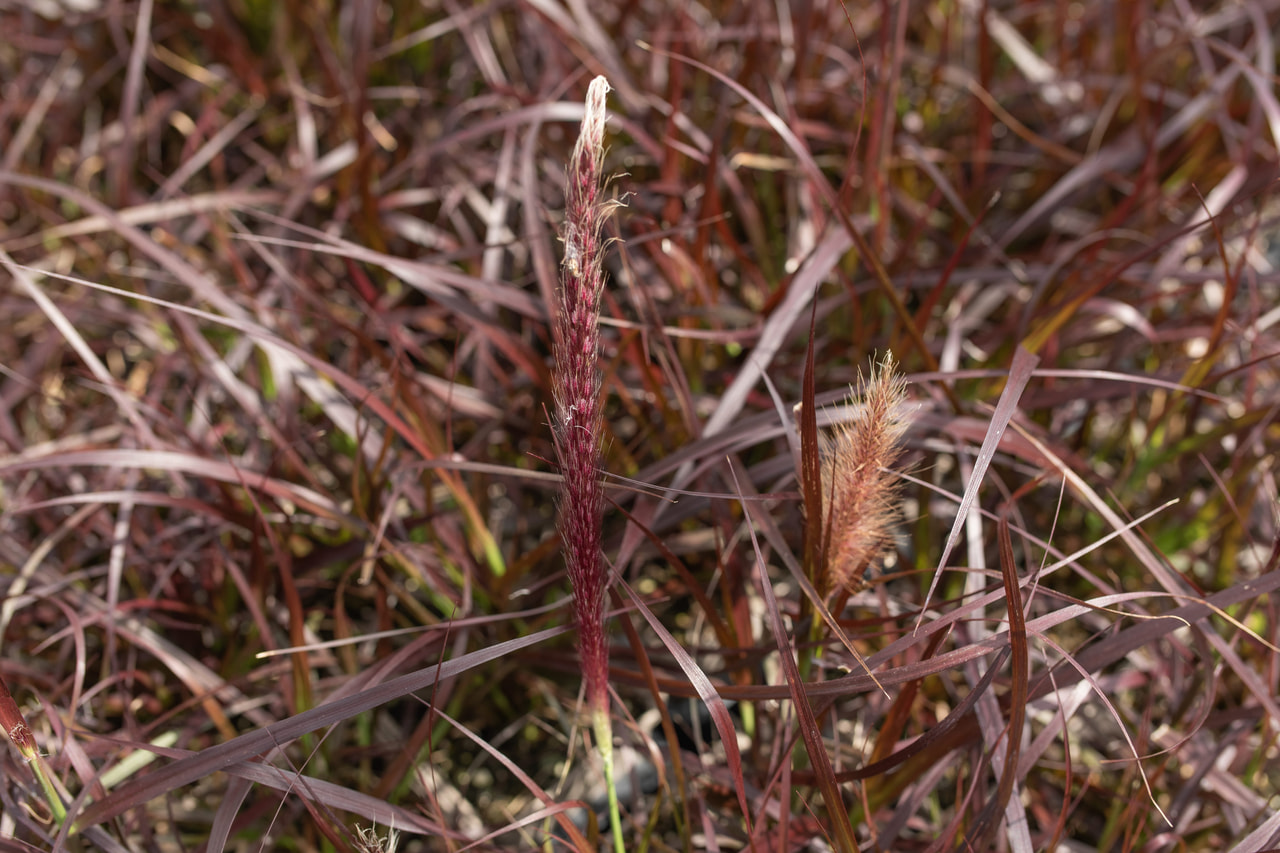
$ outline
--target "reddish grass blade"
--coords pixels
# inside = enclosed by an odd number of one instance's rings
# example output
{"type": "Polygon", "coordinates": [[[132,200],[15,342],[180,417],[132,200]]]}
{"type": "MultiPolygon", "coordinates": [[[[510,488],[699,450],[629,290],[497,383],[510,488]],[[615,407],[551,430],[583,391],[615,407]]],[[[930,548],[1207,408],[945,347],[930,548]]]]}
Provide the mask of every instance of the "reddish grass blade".
{"type": "MultiPolygon", "coordinates": [[[[231,797],[238,787],[246,794],[252,783],[262,785],[287,793],[295,793],[333,809],[357,814],[369,821],[403,830],[467,840],[464,835],[413,812],[372,796],[340,786],[326,780],[252,761],[245,761],[225,767],[223,771],[236,778],[229,790],[231,797]]],[[[201,754],[182,749],[145,744],[121,742],[121,746],[146,750],[160,756],[177,760],[197,760],[201,754]]],[[[215,840],[219,835],[216,822],[210,836],[215,840]]],[[[232,810],[227,818],[234,818],[236,810],[232,810]]],[[[223,829],[230,830],[229,822],[223,829]]],[[[219,846],[211,843],[211,848],[219,846]]]]}
{"type": "MultiPolygon", "coordinates": [[[[548,807],[537,814],[553,816],[580,851],[590,850],[590,845],[566,813],[578,803],[556,804],[554,798],[544,790],[516,764],[466,727],[439,709],[434,709],[434,713],[451,724],[456,729],[487,753],[493,756],[532,793],[548,807]]],[[[518,822],[507,829],[512,829],[524,824],[518,822]]]]}
{"type": "Polygon", "coordinates": [[[1009,718],[1006,728],[1006,749],[998,787],[995,797],[988,801],[967,833],[965,843],[973,849],[986,849],[990,844],[1012,795],[1016,783],[1019,778],[1019,760],[1028,699],[1029,655],[1026,626],[1021,593],[1006,507],[1001,513],[997,531],[1000,563],[1006,598],[1009,623],[1008,637],[1012,656],[1012,667],[1008,706],[1009,718]]]}
{"type": "Polygon", "coordinates": [[[833,824],[836,848],[843,853],[857,853],[858,846],[830,759],[796,663],[794,650],[786,632],[755,533],[748,504],[742,503],[756,555],[761,587],[765,600],[765,608],[780,654],[780,658],[809,758],[817,775],[818,787],[825,802],[828,818],[833,824]]]}
{"type": "MultiPolygon", "coordinates": [[[[918,756],[925,756],[918,764],[936,763],[939,755],[951,749],[955,743],[964,742],[973,736],[973,710],[978,700],[991,684],[1010,654],[1008,647],[997,651],[983,675],[970,692],[946,717],[910,743],[897,751],[891,752],[854,770],[840,771],[835,774],[836,781],[840,783],[869,779],[887,774],[918,756]]],[[[802,784],[816,784],[816,777],[812,771],[796,771],[793,777],[802,784]]],[[[808,690],[810,697],[818,694],[811,684],[808,690]]],[[[883,739],[892,746],[893,737],[883,739]]],[[[908,685],[916,685],[920,681],[909,681],[908,685]]],[[[903,774],[909,779],[911,774],[903,774]]]]}
{"type": "Polygon", "coordinates": [[[720,692],[688,653],[663,625],[628,584],[620,580],[617,585],[624,591],[675,659],[699,697],[705,704],[711,716],[725,750],[728,769],[735,783],[735,791],[749,837],[752,833],[752,812],[747,799],[740,752],[738,748],[736,730],[720,692]]]}
{"type": "Polygon", "coordinates": [[[749,103],[765,120],[796,156],[815,190],[819,192],[827,203],[832,213],[840,219],[844,231],[857,249],[864,263],[871,269],[875,281],[907,331],[928,369],[937,370],[937,362],[920,329],[913,321],[909,311],[898,293],[877,253],[873,252],[859,229],[854,225],[834,189],[824,175],[806,145],[791,129],[788,124],[753,93],[737,81],[714,68],[689,57],[651,47],[655,53],[690,65],[714,77],[749,103]]]}
{"type": "Polygon", "coordinates": [[[91,804],[75,820],[75,826],[81,829],[106,821],[155,797],[215,772],[251,759],[302,735],[343,721],[353,716],[512,653],[564,633],[569,629],[562,627],[542,631],[465,654],[461,657],[398,677],[384,683],[210,748],[124,785],[100,802],[91,804]]]}
{"type": "Polygon", "coordinates": [[[977,498],[978,490],[1004,433],[1017,408],[1018,401],[1040,359],[1019,346],[1015,352],[1007,383],[996,406],[986,437],[980,449],[953,524],[938,562],[938,566],[925,597],[916,626],[918,632],[951,552],[954,547],[971,508],[977,498]]]}
{"type": "Polygon", "coordinates": [[[825,577],[830,531],[828,525],[824,524],[824,499],[822,477],[822,462],[819,450],[817,419],[815,399],[814,352],[817,307],[815,302],[811,311],[809,334],[802,381],[801,401],[797,413],[800,452],[798,472],[805,513],[804,561],[809,580],[825,577]]]}

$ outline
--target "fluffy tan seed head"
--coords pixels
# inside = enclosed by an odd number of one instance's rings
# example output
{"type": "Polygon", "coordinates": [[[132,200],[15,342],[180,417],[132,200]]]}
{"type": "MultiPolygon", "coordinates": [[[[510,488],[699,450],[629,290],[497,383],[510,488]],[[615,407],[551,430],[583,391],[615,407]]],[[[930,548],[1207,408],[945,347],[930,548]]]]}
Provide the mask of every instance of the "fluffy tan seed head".
{"type": "Polygon", "coordinates": [[[895,375],[893,359],[888,356],[872,370],[870,379],[861,379],[850,401],[862,404],[854,419],[835,428],[825,444],[822,460],[824,555],[817,591],[825,598],[860,583],[868,566],[884,551],[897,518],[896,481],[888,469],[901,452],[898,443],[908,425],[904,416],[905,380],[895,375]]]}

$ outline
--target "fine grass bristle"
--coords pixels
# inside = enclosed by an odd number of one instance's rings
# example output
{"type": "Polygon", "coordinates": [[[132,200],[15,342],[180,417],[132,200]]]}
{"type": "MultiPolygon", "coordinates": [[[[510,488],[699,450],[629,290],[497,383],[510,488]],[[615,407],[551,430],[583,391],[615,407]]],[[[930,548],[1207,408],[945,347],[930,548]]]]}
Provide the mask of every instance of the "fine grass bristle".
{"type": "Polygon", "coordinates": [[[899,442],[908,425],[905,418],[906,382],[896,374],[892,356],[886,355],[865,380],[860,379],[848,402],[858,407],[851,420],[837,424],[827,437],[821,458],[823,538],[821,561],[815,586],[826,601],[837,593],[859,585],[869,565],[881,555],[889,541],[899,514],[897,481],[890,467],[900,455],[899,442]]]}

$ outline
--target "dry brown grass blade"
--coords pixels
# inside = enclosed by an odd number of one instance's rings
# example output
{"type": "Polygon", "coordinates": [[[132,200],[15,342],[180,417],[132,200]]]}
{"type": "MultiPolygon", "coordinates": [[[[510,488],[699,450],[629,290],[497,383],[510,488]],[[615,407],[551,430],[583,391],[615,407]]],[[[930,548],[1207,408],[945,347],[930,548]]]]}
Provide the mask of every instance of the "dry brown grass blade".
{"type": "MultiPolygon", "coordinates": [[[[712,76],[731,89],[750,104],[765,120],[796,156],[815,188],[827,203],[831,212],[840,220],[843,231],[852,245],[857,247],[860,257],[871,270],[882,295],[888,300],[928,370],[937,370],[937,361],[893,283],[879,256],[870,247],[862,233],[853,223],[835,191],[822,173],[809,150],[780,117],[753,93],[736,81],[718,70],[691,58],[655,48],[649,48],[656,53],[687,64],[712,76]]],[[[953,402],[959,409],[958,402],[953,397],[953,402]]],[[[944,387],[944,393],[951,393],[944,387]]]]}
{"type": "Polygon", "coordinates": [[[702,610],[702,614],[724,647],[731,647],[736,643],[732,630],[710,598],[680,558],[661,537],[626,508],[614,503],[613,506],[629,520],[629,529],[639,531],[657,552],[663,556],[686,584],[691,594],[702,610]]]}
{"type": "Polygon", "coordinates": [[[268,496],[288,502],[353,529],[361,529],[363,525],[351,518],[325,496],[299,485],[242,469],[231,463],[204,459],[185,452],[162,450],[129,450],[104,449],[64,451],[43,457],[0,460],[0,474],[57,467],[102,467],[138,470],[160,470],[186,474],[259,491],[268,496]]]}
{"type": "MultiPolygon", "coordinates": [[[[718,434],[739,417],[748,396],[792,332],[793,327],[825,278],[852,244],[845,232],[835,229],[823,239],[793,278],[782,304],[770,315],[747,362],[721,396],[713,413],[707,420],[703,428],[703,438],[718,434]]],[[[674,485],[683,485],[678,478],[674,485]]]]}
{"type": "MultiPolygon", "coordinates": [[[[293,770],[288,770],[256,762],[248,761],[227,765],[222,771],[244,782],[263,785],[281,792],[303,796],[329,808],[359,815],[369,821],[413,832],[443,836],[465,841],[465,836],[409,810],[357,791],[293,770]]],[[[177,761],[197,759],[199,755],[188,750],[145,744],[120,743],[121,747],[138,749],[177,761]]],[[[249,785],[242,788],[246,793],[249,785]]],[[[234,809],[229,816],[234,817],[234,809]]]]}
{"type": "MultiPolygon", "coordinates": [[[[876,733],[875,743],[862,771],[874,768],[870,775],[879,775],[892,769],[915,753],[907,752],[913,747],[922,748],[923,737],[908,747],[895,752],[895,747],[910,719],[914,702],[921,685],[921,681],[911,681],[904,684],[902,689],[895,694],[891,705],[876,733]],[[882,762],[890,762],[881,769],[882,762]]],[[[932,635],[921,655],[924,660],[933,657],[937,652],[945,635],[941,632],[932,635]]],[[[954,726],[959,709],[957,708],[929,733],[934,733],[943,728],[954,726]]],[[[993,677],[998,665],[992,663],[983,677],[993,677]]],[[[975,689],[966,700],[972,699],[976,701],[979,691],[975,689]]]]}
{"type": "MultiPolygon", "coordinates": [[[[246,701],[244,694],[195,657],[137,618],[113,612],[101,597],[68,584],[33,555],[27,564],[33,567],[33,576],[61,593],[86,622],[112,620],[114,631],[157,659],[198,698],[215,726],[228,735],[235,730],[226,717],[225,707],[246,701]]],[[[268,725],[272,719],[259,708],[250,707],[244,715],[257,725],[268,725]]]]}
{"type": "MultiPolygon", "coordinates": [[[[1107,172],[1124,172],[1140,161],[1146,150],[1135,137],[1126,137],[1084,159],[1059,180],[1012,224],[1004,230],[997,245],[998,250],[1005,250],[1028,229],[1060,206],[1074,194],[1102,178],[1107,172]]],[[[1156,135],[1154,142],[1157,151],[1170,144],[1222,101],[1223,94],[1240,74],[1240,69],[1234,66],[1221,72],[1213,81],[1211,87],[1188,101],[1179,112],[1169,119],[1156,135]]]]}
{"type": "Polygon", "coordinates": [[[1223,234],[1218,221],[1222,207],[1228,203],[1244,180],[1246,170],[1241,166],[1236,166],[1210,194],[1210,198],[1199,197],[1211,229],[1223,270],[1224,290],[1220,306],[1214,316],[1204,354],[1190,365],[1180,379],[1182,385],[1199,388],[1223,356],[1224,333],[1232,319],[1230,306],[1234,303],[1239,287],[1239,266],[1233,267],[1228,257],[1223,234]]]}
{"type": "Polygon", "coordinates": [[[974,849],[984,849],[989,846],[1010,803],[1011,798],[1020,778],[1019,767],[1023,731],[1026,721],[1030,665],[1027,631],[1019,580],[1006,507],[1001,512],[997,532],[1000,563],[1009,619],[1008,638],[1011,654],[1011,675],[1007,706],[1009,715],[1006,727],[1005,752],[997,790],[994,797],[986,803],[966,834],[965,844],[974,849]]]}
{"type": "Polygon", "coordinates": [[[977,497],[978,489],[999,445],[1003,434],[1017,410],[1018,401],[1039,361],[1037,357],[1020,347],[1016,350],[1010,368],[1008,381],[995,408],[986,436],[980,449],[950,532],[944,545],[935,573],[925,597],[916,628],[918,632],[951,552],[957,542],[962,527],[977,497]]]}
{"type": "MultiPolygon", "coordinates": [[[[441,710],[433,708],[433,713],[442,718],[483,750],[496,758],[519,779],[521,783],[547,807],[543,811],[537,812],[541,819],[543,815],[554,817],[571,841],[584,853],[592,848],[576,826],[567,816],[567,811],[573,804],[555,804],[555,800],[531,778],[499,751],[495,749],[482,738],[478,737],[465,726],[441,710]]],[[[502,829],[488,837],[492,837],[531,822],[526,820],[502,829]]]]}
{"type": "MultiPolygon", "coordinates": [[[[639,633],[628,617],[623,616],[620,620],[655,707],[659,712],[663,736],[667,744],[678,744],[678,738],[667,701],[663,696],[648,652],[639,633]]],[[[679,825],[685,849],[692,850],[690,799],[684,760],[679,749],[674,749],[666,756],[671,765],[672,777],[670,788],[679,810],[679,825]]],[[[614,605],[621,605],[621,597],[616,590],[611,590],[614,605]]]]}
{"type": "MultiPolygon", "coordinates": [[[[1046,672],[1033,682],[1028,693],[1031,701],[1057,690],[1061,690],[1091,678],[1090,673],[1098,672],[1169,633],[1239,603],[1255,601],[1261,596],[1271,594],[1280,589],[1280,543],[1276,544],[1266,571],[1261,577],[1241,582],[1203,601],[1187,604],[1152,619],[1140,621],[1137,625],[1119,631],[1105,643],[1095,644],[1084,650],[1064,657],[1070,664],[1070,669],[1046,672]]],[[[1047,627],[1044,618],[1027,623],[1028,632],[1041,635],[1047,627]]],[[[1098,685],[1092,684],[1093,689],[1101,693],[1098,685]]]]}
{"type": "MultiPolygon", "coordinates": [[[[266,190],[229,190],[224,192],[203,193],[166,201],[145,203],[122,209],[115,214],[120,221],[132,226],[148,225],[190,216],[230,210],[241,210],[277,204],[283,199],[279,192],[266,190]]],[[[51,227],[28,237],[10,237],[0,242],[0,248],[7,252],[23,251],[70,238],[113,231],[113,219],[103,216],[91,215],[65,224],[51,227]]]]}
{"type": "Polygon", "coordinates": [[[80,814],[71,816],[76,828],[83,829],[108,820],[157,796],[183,786],[211,773],[254,758],[302,735],[340,722],[392,700],[429,687],[483,664],[565,633],[568,629],[563,627],[544,630],[465,654],[457,658],[404,675],[338,700],[330,702],[205,750],[120,787],[104,800],[90,805],[80,814]]]}
{"type": "MultiPolygon", "coordinates": [[[[803,567],[789,548],[784,535],[774,519],[765,512],[754,517],[754,523],[763,534],[767,542],[776,549],[776,555],[781,559],[803,596],[804,606],[822,623],[841,646],[867,675],[873,685],[882,692],[886,692],[875,674],[874,667],[868,664],[808,576],[803,567]]],[[[749,485],[744,474],[736,464],[730,461],[730,467],[734,478],[741,486],[738,501],[749,504],[756,496],[745,493],[749,485]]],[[[763,688],[778,691],[778,698],[785,696],[785,688],[763,688]]]]}
{"type": "MultiPolygon", "coordinates": [[[[973,709],[978,700],[990,687],[1010,653],[1007,646],[998,650],[969,694],[951,710],[945,718],[905,746],[893,751],[894,738],[887,736],[878,742],[872,760],[855,770],[840,771],[835,774],[836,781],[840,783],[863,780],[873,780],[906,765],[905,771],[895,774],[869,798],[875,804],[896,795],[914,777],[913,768],[937,763],[940,755],[953,749],[957,744],[966,742],[974,736],[973,709]],[[889,744],[883,756],[875,757],[881,751],[881,742],[889,744]]],[[[814,784],[815,780],[811,772],[794,773],[794,779],[802,784],[814,784]]],[[[910,688],[920,683],[916,679],[902,682],[910,688]]],[[[809,695],[814,696],[819,692],[809,689],[809,695]]]]}
{"type": "Polygon", "coordinates": [[[25,269],[15,264],[6,252],[0,251],[0,263],[35,303],[78,355],[105,392],[110,396],[147,446],[156,447],[158,442],[149,422],[142,414],[137,404],[125,391],[121,390],[107,368],[64,313],[35,283],[25,269]]]}
{"type": "Polygon", "coordinates": [[[31,144],[37,137],[41,124],[62,89],[68,82],[74,69],[75,61],[74,51],[68,50],[60,56],[56,65],[45,78],[35,99],[28,106],[23,115],[21,123],[13,134],[6,148],[0,167],[7,171],[13,170],[19,163],[31,144]]]}
{"type": "Polygon", "coordinates": [[[778,649],[788,688],[809,759],[817,775],[817,786],[826,805],[827,815],[835,835],[835,848],[843,853],[856,853],[858,846],[828,752],[807,694],[795,658],[795,650],[783,624],[780,611],[756,536],[749,508],[744,501],[743,510],[757,560],[760,584],[763,592],[765,609],[778,649]]]}
{"type": "MultiPolygon", "coordinates": [[[[244,333],[262,345],[268,352],[281,355],[292,367],[285,372],[299,380],[323,375],[333,381],[349,398],[334,393],[329,387],[313,382],[304,385],[332,419],[377,460],[382,450],[374,451],[361,441],[364,431],[356,427],[362,421],[350,399],[355,399],[380,417],[424,459],[433,460],[440,454],[427,443],[421,430],[413,428],[389,405],[354,378],[305,350],[288,343],[269,330],[243,317],[244,312],[236,306],[228,316],[221,316],[143,294],[126,291],[67,276],[59,277],[94,289],[158,305],[244,333]],[[302,370],[306,376],[299,376],[294,370],[302,370]]],[[[442,469],[441,478],[459,502],[477,541],[477,546],[495,573],[503,574],[503,562],[500,550],[488,529],[474,500],[459,478],[442,469]]],[[[176,270],[187,268],[180,260],[172,259],[176,270]]],[[[235,305],[220,297],[223,308],[235,305]]],[[[204,278],[190,271],[201,282],[204,278]]]]}
{"type": "Polygon", "coordinates": [[[1230,849],[1229,853],[1275,853],[1280,850],[1280,811],[1274,811],[1269,818],[1230,849]]]}
{"type": "Polygon", "coordinates": [[[615,585],[623,590],[684,672],[695,695],[704,702],[711,716],[725,750],[728,769],[735,784],[735,791],[748,837],[752,836],[752,812],[746,794],[741,756],[738,748],[736,730],[721,693],[689,654],[662,624],[643,601],[627,583],[619,579],[615,585]]]}

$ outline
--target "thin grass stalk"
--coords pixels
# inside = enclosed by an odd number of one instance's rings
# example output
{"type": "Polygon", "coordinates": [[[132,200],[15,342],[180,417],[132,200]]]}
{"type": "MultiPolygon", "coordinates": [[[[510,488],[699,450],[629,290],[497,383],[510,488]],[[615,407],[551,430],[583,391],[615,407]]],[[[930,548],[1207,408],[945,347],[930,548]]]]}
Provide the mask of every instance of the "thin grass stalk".
{"type": "Polygon", "coordinates": [[[559,503],[559,527],[568,575],[572,586],[587,707],[608,790],[612,834],[616,853],[623,853],[622,829],[613,775],[612,729],[609,713],[608,650],[604,621],[608,574],[601,551],[603,494],[599,471],[603,430],[599,360],[599,317],[604,278],[601,224],[613,206],[603,196],[602,167],[608,81],[598,76],[589,85],[583,124],[568,167],[563,235],[564,251],[558,309],[554,382],[556,408],[553,429],[562,482],[559,503]]]}

